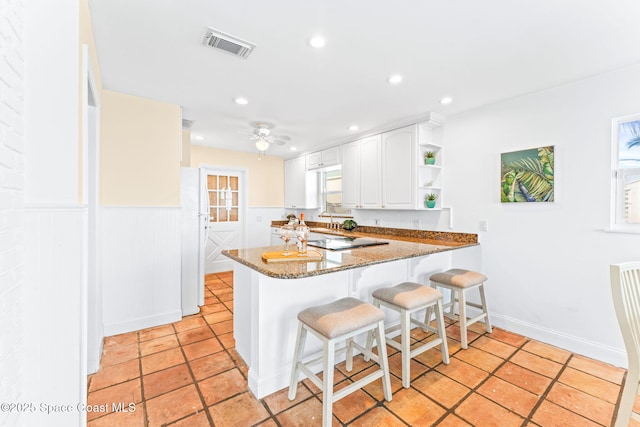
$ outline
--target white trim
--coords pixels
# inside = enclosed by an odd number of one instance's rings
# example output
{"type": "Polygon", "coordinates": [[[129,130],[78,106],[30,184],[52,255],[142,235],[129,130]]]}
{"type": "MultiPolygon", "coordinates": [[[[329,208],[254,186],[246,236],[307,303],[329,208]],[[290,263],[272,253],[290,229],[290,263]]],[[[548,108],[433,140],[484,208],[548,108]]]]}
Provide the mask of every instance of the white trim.
{"type": "Polygon", "coordinates": [[[64,212],[69,211],[84,211],[88,209],[88,206],[84,204],[66,203],[40,203],[26,202],[23,208],[27,211],[40,211],[44,212],[51,211],[53,212],[58,211],[64,212]]]}
{"type": "Polygon", "coordinates": [[[630,224],[629,228],[624,227],[620,225],[609,228],[605,228],[603,231],[607,233],[613,233],[634,234],[640,234],[640,225],[638,226],[631,226],[630,224]]]}
{"type": "MultiPolygon", "coordinates": [[[[579,354],[617,366],[626,368],[628,363],[625,350],[601,344],[597,342],[584,339],[580,337],[530,323],[507,316],[490,312],[491,321],[493,325],[517,334],[570,351],[570,352],[579,354]]],[[[469,312],[472,313],[474,310],[470,308],[469,312]]]]}
{"type": "Polygon", "coordinates": [[[110,205],[104,206],[104,205],[100,208],[104,210],[121,209],[147,209],[151,210],[156,209],[172,209],[181,210],[183,206],[142,206],[120,205],[110,205]]]}

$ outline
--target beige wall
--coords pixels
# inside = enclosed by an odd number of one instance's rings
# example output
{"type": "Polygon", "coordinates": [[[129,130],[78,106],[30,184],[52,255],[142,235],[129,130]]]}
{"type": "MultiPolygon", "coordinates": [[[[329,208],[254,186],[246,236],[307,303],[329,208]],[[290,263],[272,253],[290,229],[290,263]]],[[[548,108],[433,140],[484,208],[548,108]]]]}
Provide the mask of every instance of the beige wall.
{"type": "Polygon", "coordinates": [[[217,149],[200,146],[192,145],[191,150],[191,167],[215,166],[235,167],[248,170],[248,203],[249,207],[284,207],[284,158],[266,155],[259,160],[257,152],[253,153],[217,149]]]}
{"type": "Polygon", "coordinates": [[[181,166],[186,167],[191,167],[191,129],[182,127],[182,149],[181,166]]]}
{"type": "Polygon", "coordinates": [[[100,182],[101,204],[115,206],[180,206],[180,160],[182,133],[180,106],[115,92],[103,89],[101,103],[100,182]]]}

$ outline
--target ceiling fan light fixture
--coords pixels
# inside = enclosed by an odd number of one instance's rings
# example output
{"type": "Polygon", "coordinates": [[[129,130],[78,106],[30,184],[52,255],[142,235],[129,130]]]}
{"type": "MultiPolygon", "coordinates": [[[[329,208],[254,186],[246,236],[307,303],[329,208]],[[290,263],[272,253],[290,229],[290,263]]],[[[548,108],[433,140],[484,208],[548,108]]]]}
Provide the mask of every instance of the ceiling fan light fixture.
{"type": "Polygon", "coordinates": [[[265,140],[261,138],[256,141],[256,147],[259,151],[263,152],[267,150],[269,146],[269,143],[265,140]]]}

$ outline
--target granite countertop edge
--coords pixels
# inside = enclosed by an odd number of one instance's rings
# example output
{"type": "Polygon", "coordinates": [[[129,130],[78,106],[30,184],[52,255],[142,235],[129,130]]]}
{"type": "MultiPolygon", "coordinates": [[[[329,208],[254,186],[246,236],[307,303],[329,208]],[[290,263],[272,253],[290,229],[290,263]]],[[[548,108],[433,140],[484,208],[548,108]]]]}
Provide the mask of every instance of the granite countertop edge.
{"type": "MultiPolygon", "coordinates": [[[[321,275],[404,259],[419,257],[446,251],[479,245],[477,234],[404,229],[377,227],[359,226],[355,231],[349,231],[337,229],[326,229],[327,223],[307,221],[311,230],[320,233],[351,237],[363,237],[388,240],[390,245],[377,246],[346,251],[340,262],[331,261],[329,255],[332,251],[317,249],[326,256],[323,261],[315,262],[315,266],[309,271],[308,262],[302,261],[267,263],[261,257],[262,253],[269,251],[282,250],[280,246],[226,250],[222,251],[223,255],[268,277],[279,279],[295,279],[321,275]],[[320,263],[331,263],[331,266],[320,263]]],[[[272,221],[272,226],[282,226],[286,221],[272,221]]]]}
{"type": "MultiPolygon", "coordinates": [[[[351,264],[303,272],[283,273],[274,272],[267,267],[273,264],[264,263],[264,266],[258,264],[240,256],[233,252],[238,252],[238,250],[223,250],[222,254],[233,260],[250,268],[268,277],[279,279],[297,279],[322,275],[342,271],[399,260],[414,258],[457,249],[479,245],[479,243],[470,243],[468,244],[449,246],[437,246],[429,250],[419,251],[409,254],[387,257],[381,259],[362,261],[355,264],[351,264]]],[[[307,263],[303,261],[296,262],[288,263],[292,264],[307,263]]],[[[253,249],[265,250],[269,247],[253,249]]],[[[327,252],[325,250],[320,251],[327,252]]]]}

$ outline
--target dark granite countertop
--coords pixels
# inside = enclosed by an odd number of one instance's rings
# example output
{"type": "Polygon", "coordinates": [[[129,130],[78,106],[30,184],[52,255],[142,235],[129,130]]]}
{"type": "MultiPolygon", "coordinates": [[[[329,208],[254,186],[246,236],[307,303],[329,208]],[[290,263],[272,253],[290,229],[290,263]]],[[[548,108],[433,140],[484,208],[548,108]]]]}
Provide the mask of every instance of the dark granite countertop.
{"type": "MultiPolygon", "coordinates": [[[[378,227],[360,227],[356,230],[351,232],[324,229],[325,223],[306,222],[314,231],[353,237],[365,237],[385,240],[390,244],[338,251],[330,251],[317,248],[309,248],[323,253],[324,259],[318,262],[311,262],[299,261],[268,263],[262,260],[263,252],[283,251],[283,245],[241,249],[227,250],[222,251],[224,255],[269,277],[284,279],[296,279],[324,274],[392,261],[416,257],[478,245],[477,235],[464,233],[446,233],[418,230],[394,229],[378,227]]],[[[285,222],[274,221],[272,225],[276,226],[285,222]]]]}

